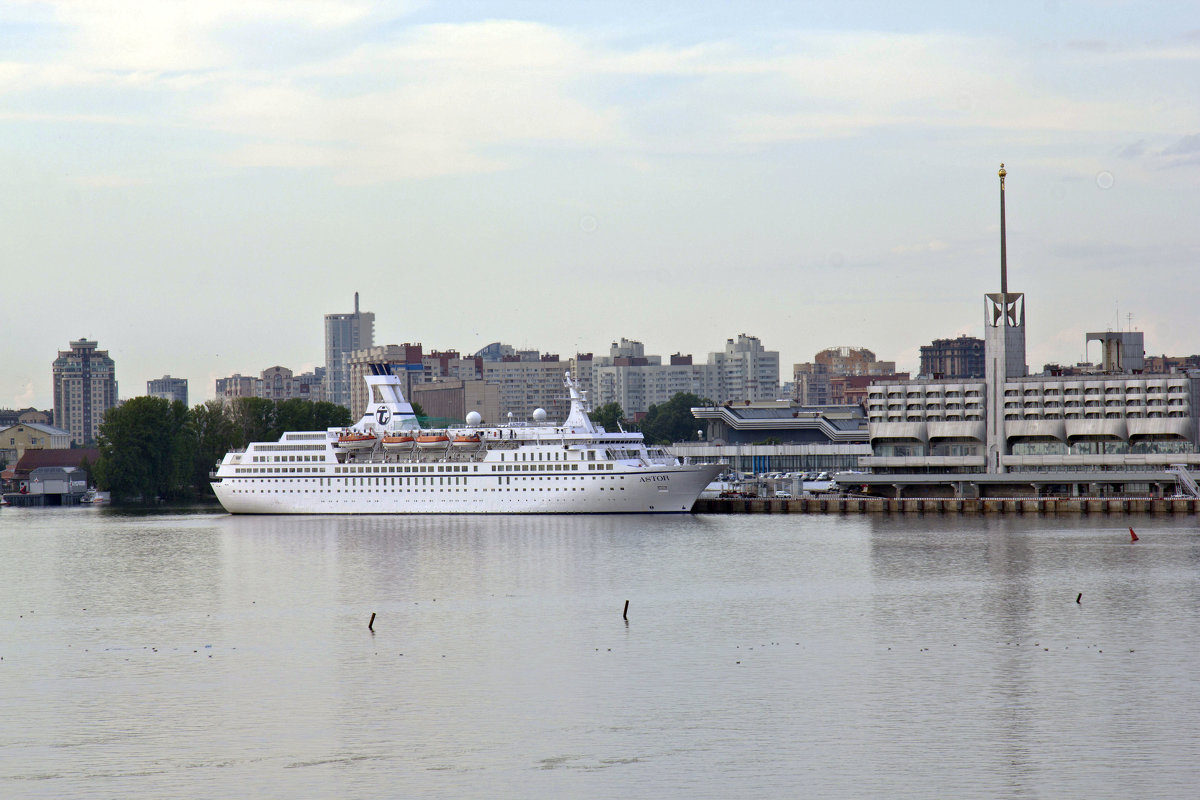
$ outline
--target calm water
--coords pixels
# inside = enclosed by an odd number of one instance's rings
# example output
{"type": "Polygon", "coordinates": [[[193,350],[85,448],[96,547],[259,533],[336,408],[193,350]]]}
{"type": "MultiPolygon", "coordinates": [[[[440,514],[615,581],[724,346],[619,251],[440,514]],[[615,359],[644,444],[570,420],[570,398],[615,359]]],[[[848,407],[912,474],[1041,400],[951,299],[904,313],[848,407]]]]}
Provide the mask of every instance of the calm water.
{"type": "Polygon", "coordinates": [[[1200,779],[1200,540],[1197,519],[1132,519],[1142,541],[1130,544],[1125,518],[779,517],[236,518],[214,513],[125,515],[109,509],[5,510],[0,523],[0,797],[605,798],[928,797],[1195,797],[1200,779]]]}

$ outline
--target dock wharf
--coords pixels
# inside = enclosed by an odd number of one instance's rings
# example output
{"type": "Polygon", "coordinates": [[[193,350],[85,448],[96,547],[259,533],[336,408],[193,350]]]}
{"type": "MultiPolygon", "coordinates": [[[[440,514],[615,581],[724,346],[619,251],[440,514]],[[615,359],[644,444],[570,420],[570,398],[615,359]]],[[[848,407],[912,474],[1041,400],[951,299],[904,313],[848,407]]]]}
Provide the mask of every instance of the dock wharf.
{"type": "Polygon", "coordinates": [[[814,497],[793,498],[700,498],[693,507],[693,513],[704,514],[955,514],[971,515],[992,514],[1071,514],[1196,515],[1200,509],[1200,500],[1189,498],[1113,497],[1107,498],[1082,497],[1004,498],[874,498],[838,496],[814,497]]]}

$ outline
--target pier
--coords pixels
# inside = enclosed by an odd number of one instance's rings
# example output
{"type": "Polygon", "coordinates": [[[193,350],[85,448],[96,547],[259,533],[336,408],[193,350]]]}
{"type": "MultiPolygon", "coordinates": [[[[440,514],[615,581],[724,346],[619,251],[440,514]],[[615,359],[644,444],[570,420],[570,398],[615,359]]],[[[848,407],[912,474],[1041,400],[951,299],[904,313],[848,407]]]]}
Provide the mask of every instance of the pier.
{"type": "Polygon", "coordinates": [[[693,507],[693,513],[706,514],[949,514],[975,515],[998,514],[1064,514],[1087,515],[1112,514],[1162,515],[1196,515],[1200,507],[1200,500],[1193,498],[1116,497],[1108,498],[1084,497],[1000,498],[892,498],[832,496],[814,497],[793,498],[700,498],[693,507]]]}

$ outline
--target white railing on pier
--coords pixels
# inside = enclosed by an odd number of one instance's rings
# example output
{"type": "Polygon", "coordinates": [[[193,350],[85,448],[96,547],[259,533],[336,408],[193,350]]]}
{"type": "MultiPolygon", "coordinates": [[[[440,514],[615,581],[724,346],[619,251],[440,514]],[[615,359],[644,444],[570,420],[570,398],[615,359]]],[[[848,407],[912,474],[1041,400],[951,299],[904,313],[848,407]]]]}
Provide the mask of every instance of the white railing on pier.
{"type": "Polygon", "coordinates": [[[1183,493],[1190,497],[1195,498],[1200,497],[1200,488],[1195,480],[1190,474],[1185,464],[1171,464],[1167,471],[1174,473],[1177,479],[1177,485],[1183,493]]]}

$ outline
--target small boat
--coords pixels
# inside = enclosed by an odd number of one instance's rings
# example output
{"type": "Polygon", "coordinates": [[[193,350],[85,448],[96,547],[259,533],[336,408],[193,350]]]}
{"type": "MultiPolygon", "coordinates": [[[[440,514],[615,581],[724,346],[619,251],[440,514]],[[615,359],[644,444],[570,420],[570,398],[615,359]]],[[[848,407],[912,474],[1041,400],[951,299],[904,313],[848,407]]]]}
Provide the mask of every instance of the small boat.
{"type": "Polygon", "coordinates": [[[444,446],[449,442],[449,437],[444,433],[438,433],[436,434],[427,434],[419,435],[416,439],[417,446],[420,448],[432,448],[444,446]]]}
{"type": "Polygon", "coordinates": [[[410,434],[391,434],[383,436],[382,444],[385,450],[392,450],[407,449],[411,447],[415,440],[414,436],[410,434]]]}
{"type": "Polygon", "coordinates": [[[338,441],[338,445],[345,449],[370,449],[378,440],[375,435],[364,433],[347,432],[340,435],[338,441]]]}
{"type": "Polygon", "coordinates": [[[452,444],[453,446],[458,447],[476,445],[481,444],[481,437],[477,434],[469,434],[459,435],[454,438],[452,444]]]}

